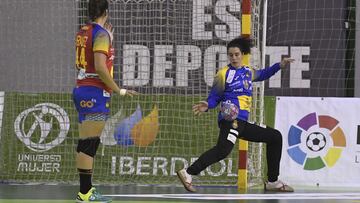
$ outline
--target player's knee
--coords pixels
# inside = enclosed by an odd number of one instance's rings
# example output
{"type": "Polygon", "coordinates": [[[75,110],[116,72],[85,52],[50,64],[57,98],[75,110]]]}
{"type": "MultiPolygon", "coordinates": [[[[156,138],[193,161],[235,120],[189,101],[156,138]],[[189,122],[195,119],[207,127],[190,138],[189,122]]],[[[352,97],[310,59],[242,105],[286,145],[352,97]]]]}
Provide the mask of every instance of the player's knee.
{"type": "Polygon", "coordinates": [[[224,159],[231,153],[232,149],[232,146],[231,148],[229,147],[217,147],[218,155],[218,160],[220,160],[224,159]]]}
{"type": "Polygon", "coordinates": [[[274,129],[273,134],[273,142],[277,143],[275,144],[280,144],[281,146],[282,142],[282,135],[280,131],[276,129],[274,129]]]}
{"type": "Polygon", "coordinates": [[[80,139],[79,139],[77,147],[77,152],[79,153],[81,152],[91,157],[94,157],[99,146],[100,142],[100,138],[98,137],[90,137],[92,138],[80,139]]]}

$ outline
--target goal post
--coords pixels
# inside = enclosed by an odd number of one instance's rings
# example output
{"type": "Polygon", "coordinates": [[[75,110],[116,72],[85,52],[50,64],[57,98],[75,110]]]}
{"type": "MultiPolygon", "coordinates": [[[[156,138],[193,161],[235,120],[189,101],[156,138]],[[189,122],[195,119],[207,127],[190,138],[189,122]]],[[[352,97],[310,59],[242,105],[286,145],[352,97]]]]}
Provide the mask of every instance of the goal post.
{"type": "MultiPolygon", "coordinates": [[[[245,37],[249,37],[253,39],[254,47],[252,50],[252,54],[245,55],[243,58],[243,64],[250,66],[256,69],[263,68],[265,57],[264,53],[266,41],[266,16],[266,7],[267,1],[257,0],[253,1],[249,0],[242,0],[242,12],[241,16],[242,24],[241,35],[245,37]]],[[[264,177],[263,153],[263,145],[259,143],[251,143],[240,139],[239,142],[239,157],[238,180],[238,190],[247,190],[247,188],[261,184],[264,177]]],[[[259,125],[264,125],[264,82],[260,82],[256,83],[253,83],[253,97],[251,111],[249,115],[249,121],[256,123],[259,125]]]]}
{"type": "MultiPolygon", "coordinates": [[[[244,140],[239,139],[239,155],[238,182],[238,189],[243,190],[247,189],[248,185],[248,172],[247,168],[248,158],[248,142],[244,140]]],[[[243,0],[242,3],[242,8],[241,19],[242,25],[241,34],[243,37],[247,37],[250,38],[251,36],[251,15],[251,0],[243,0]]],[[[245,54],[247,55],[243,55],[242,61],[243,65],[250,66],[250,54],[245,54]]]]}

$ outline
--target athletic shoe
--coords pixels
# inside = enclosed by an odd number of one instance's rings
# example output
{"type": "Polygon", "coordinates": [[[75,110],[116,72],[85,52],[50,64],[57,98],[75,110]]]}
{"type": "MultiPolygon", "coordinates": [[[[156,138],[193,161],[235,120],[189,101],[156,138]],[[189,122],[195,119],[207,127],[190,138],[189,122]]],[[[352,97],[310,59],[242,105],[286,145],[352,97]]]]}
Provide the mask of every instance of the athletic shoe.
{"type": "Polygon", "coordinates": [[[264,190],[266,191],[283,192],[294,192],[294,189],[290,186],[280,180],[278,180],[274,182],[270,182],[266,181],[264,184],[264,190]]]}
{"type": "Polygon", "coordinates": [[[191,175],[187,173],[185,169],[180,169],[182,170],[177,171],[177,175],[180,180],[182,183],[185,189],[190,192],[196,192],[196,190],[192,185],[192,179],[191,175]]]}
{"type": "Polygon", "coordinates": [[[99,203],[108,203],[113,201],[110,198],[102,196],[93,186],[86,194],[81,194],[83,193],[79,192],[77,197],[76,200],[77,203],[86,203],[90,202],[99,203]]]}

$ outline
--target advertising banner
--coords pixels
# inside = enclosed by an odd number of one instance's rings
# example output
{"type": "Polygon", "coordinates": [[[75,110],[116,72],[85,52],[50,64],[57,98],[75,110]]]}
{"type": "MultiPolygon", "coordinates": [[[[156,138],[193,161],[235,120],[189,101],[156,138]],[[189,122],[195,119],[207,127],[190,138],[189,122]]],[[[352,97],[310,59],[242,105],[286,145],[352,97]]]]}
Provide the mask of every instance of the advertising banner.
{"type": "MultiPolygon", "coordinates": [[[[191,118],[184,122],[183,117],[193,118],[190,98],[161,95],[147,96],[143,95],[131,100],[115,95],[111,103],[111,115],[107,122],[101,137],[101,143],[96,155],[94,179],[109,183],[169,183],[176,180],[176,171],[191,164],[201,153],[215,145],[218,133],[216,111],[211,112],[191,123],[191,118]],[[175,109],[182,108],[181,116],[175,109]],[[174,99],[184,103],[173,103],[174,99]]],[[[4,114],[6,118],[3,124],[3,134],[0,144],[0,179],[5,180],[45,182],[58,182],[77,181],[77,175],[75,163],[75,157],[78,138],[78,128],[77,115],[70,94],[31,94],[7,93],[5,98],[6,108],[4,114]],[[21,106],[12,101],[22,101],[21,106]]],[[[235,184],[237,180],[237,154],[235,150],[228,158],[208,168],[201,173],[203,183],[235,184]]],[[[90,103],[97,101],[84,101],[83,105],[93,105],[90,103]]]]}
{"type": "Polygon", "coordinates": [[[283,134],[283,148],[281,164],[281,178],[290,183],[295,185],[324,186],[360,186],[360,141],[359,131],[360,121],[359,117],[360,113],[360,98],[316,98],[294,97],[277,97],[276,110],[275,127],[283,134]]]}

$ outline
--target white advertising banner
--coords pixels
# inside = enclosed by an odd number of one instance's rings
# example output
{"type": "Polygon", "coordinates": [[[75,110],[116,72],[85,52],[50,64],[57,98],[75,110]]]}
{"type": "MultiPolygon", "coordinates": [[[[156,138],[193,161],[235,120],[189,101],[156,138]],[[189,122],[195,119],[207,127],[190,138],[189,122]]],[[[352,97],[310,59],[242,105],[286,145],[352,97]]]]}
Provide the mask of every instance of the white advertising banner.
{"type": "Polygon", "coordinates": [[[293,185],[322,186],[344,186],[353,187],[360,186],[360,102],[360,98],[322,98],[300,97],[277,97],[276,104],[275,128],[279,130],[283,136],[283,143],[282,156],[280,170],[280,178],[293,185]]]}
{"type": "Polygon", "coordinates": [[[0,91],[0,138],[1,140],[2,125],[3,110],[4,106],[4,97],[5,93],[0,91]]]}

